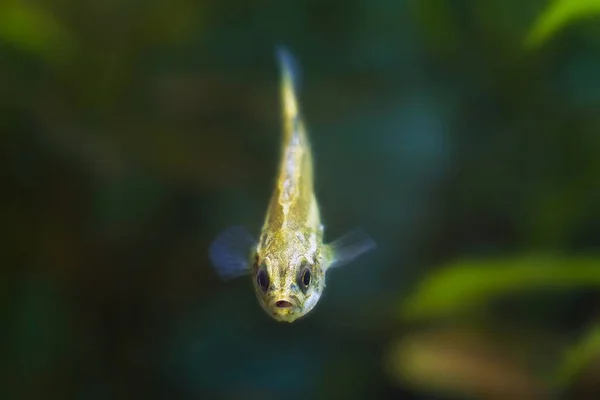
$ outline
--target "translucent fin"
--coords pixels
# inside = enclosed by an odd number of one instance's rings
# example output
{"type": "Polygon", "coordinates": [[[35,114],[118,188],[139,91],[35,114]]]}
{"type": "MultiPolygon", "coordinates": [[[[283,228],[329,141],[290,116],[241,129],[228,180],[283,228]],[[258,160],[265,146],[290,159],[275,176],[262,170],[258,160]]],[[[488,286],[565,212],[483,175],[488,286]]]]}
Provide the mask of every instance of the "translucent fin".
{"type": "Polygon", "coordinates": [[[328,268],[337,267],[350,262],[357,258],[361,255],[375,248],[376,244],[375,242],[367,233],[360,229],[357,229],[350,232],[329,244],[332,260],[328,268]]]}
{"type": "Polygon", "coordinates": [[[243,227],[235,226],[228,228],[221,232],[211,244],[209,248],[209,257],[216,272],[222,280],[230,280],[244,275],[250,272],[249,265],[252,250],[257,243],[253,236],[243,227]]]}
{"type": "Polygon", "coordinates": [[[300,83],[301,77],[299,64],[294,56],[287,47],[280,45],[276,47],[276,51],[277,59],[281,69],[283,76],[284,80],[288,78],[291,82],[294,93],[297,93],[300,83]]]}

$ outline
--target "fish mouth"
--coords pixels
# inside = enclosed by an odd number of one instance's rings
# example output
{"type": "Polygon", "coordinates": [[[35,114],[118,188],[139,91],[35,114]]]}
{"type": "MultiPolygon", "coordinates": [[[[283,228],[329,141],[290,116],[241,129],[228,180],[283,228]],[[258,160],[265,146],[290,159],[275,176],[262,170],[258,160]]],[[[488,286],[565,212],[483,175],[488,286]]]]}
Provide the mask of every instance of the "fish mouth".
{"type": "Polygon", "coordinates": [[[282,310],[289,310],[293,308],[295,308],[295,306],[291,301],[283,299],[279,300],[278,300],[273,303],[275,309],[282,310]]]}

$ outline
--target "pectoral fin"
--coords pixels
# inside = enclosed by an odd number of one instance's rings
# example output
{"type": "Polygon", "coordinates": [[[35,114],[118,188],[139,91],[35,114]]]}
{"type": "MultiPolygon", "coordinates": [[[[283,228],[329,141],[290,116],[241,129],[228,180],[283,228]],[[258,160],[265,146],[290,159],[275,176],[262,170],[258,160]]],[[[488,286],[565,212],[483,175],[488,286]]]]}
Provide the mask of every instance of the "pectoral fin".
{"type": "Polygon", "coordinates": [[[336,240],[328,244],[330,255],[330,261],[327,268],[339,267],[352,261],[360,256],[376,247],[376,243],[367,233],[360,229],[357,229],[350,232],[336,240]]]}
{"type": "Polygon", "coordinates": [[[221,232],[211,244],[209,248],[209,257],[216,272],[222,280],[230,280],[245,275],[250,271],[249,264],[252,252],[257,243],[253,236],[243,227],[235,226],[228,228],[221,232]]]}

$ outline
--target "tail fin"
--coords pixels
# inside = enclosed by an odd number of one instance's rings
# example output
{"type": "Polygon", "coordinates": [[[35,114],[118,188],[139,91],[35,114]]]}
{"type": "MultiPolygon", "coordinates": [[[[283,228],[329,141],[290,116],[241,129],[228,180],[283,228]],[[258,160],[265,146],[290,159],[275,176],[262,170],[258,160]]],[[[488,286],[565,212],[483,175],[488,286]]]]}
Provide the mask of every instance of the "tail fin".
{"type": "Polygon", "coordinates": [[[300,83],[300,76],[299,65],[292,53],[284,46],[276,46],[276,53],[281,73],[281,91],[283,104],[284,118],[288,121],[297,121],[299,114],[299,107],[297,97],[297,93],[300,83]]]}
{"type": "Polygon", "coordinates": [[[288,76],[291,80],[293,87],[294,91],[298,90],[300,83],[300,70],[298,62],[294,56],[287,47],[280,45],[276,47],[277,58],[281,69],[284,76],[288,76]]]}

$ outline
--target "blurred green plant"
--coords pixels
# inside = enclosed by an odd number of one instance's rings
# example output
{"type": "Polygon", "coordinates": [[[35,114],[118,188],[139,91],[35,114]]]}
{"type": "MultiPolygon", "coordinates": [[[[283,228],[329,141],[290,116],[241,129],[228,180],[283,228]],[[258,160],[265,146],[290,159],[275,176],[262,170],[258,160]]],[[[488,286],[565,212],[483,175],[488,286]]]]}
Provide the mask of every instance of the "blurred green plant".
{"type": "Polygon", "coordinates": [[[600,325],[595,325],[583,336],[579,342],[567,349],[564,362],[559,368],[557,372],[556,380],[559,385],[564,386],[568,385],[572,380],[581,374],[592,361],[600,355],[600,325]]]}
{"type": "Polygon", "coordinates": [[[486,260],[463,260],[444,267],[429,276],[418,286],[417,290],[401,303],[399,313],[404,320],[428,319],[464,313],[482,305],[496,297],[517,291],[525,291],[543,288],[578,288],[586,286],[600,286],[600,257],[577,257],[565,258],[549,255],[532,255],[506,259],[486,260]]]}
{"type": "Polygon", "coordinates": [[[600,15],[600,0],[555,0],[544,10],[532,27],[525,39],[525,46],[529,48],[537,47],[543,44],[567,25],[584,18],[600,15]]]}
{"type": "Polygon", "coordinates": [[[394,341],[387,350],[384,365],[391,378],[424,392],[445,396],[450,393],[468,398],[503,399],[547,399],[551,390],[543,379],[532,372],[531,363],[519,355],[514,344],[504,335],[491,335],[487,332],[467,327],[443,327],[437,329],[423,330],[405,336],[394,341]]]}
{"type": "MultiPolygon", "coordinates": [[[[439,329],[432,340],[423,339],[430,334],[422,332],[417,335],[419,345],[402,340],[391,356],[392,376],[420,387],[436,385],[443,390],[461,392],[506,394],[506,388],[522,387],[521,394],[544,396],[546,390],[565,393],[600,354],[600,327],[596,326],[574,344],[571,340],[560,339],[546,350],[540,350],[540,344],[529,343],[523,355],[525,362],[514,357],[505,359],[492,351],[499,345],[498,338],[468,322],[474,311],[482,311],[496,299],[506,298],[508,294],[516,294],[543,289],[577,289],[600,286],[600,258],[592,256],[566,257],[538,254],[488,260],[460,260],[444,267],[426,277],[416,290],[401,302],[398,311],[401,320],[408,323],[438,320],[455,321],[467,321],[467,337],[451,335],[447,348],[440,348],[440,338],[456,329],[450,325],[439,329]],[[546,359],[541,374],[545,376],[541,381],[539,372],[535,374],[531,362],[536,359],[546,359]],[[460,379],[447,380],[430,377],[442,374],[460,375],[460,379]],[[523,368],[521,377],[511,373],[516,367],[523,368]],[[457,346],[464,346],[463,350],[457,351],[457,346]],[[452,382],[464,382],[458,386],[452,382]]],[[[539,342],[550,338],[549,332],[536,330],[535,336],[539,342]]],[[[524,329],[517,336],[517,342],[526,343],[529,335],[524,329]]],[[[502,322],[495,335],[503,336],[502,322]]],[[[508,348],[516,349],[520,346],[512,343],[508,348]]]]}
{"type": "Polygon", "coordinates": [[[57,62],[70,55],[75,43],[72,35],[64,25],[45,8],[35,3],[18,1],[9,1],[0,3],[0,40],[11,45],[20,50],[25,51],[51,62],[57,62]]]}

